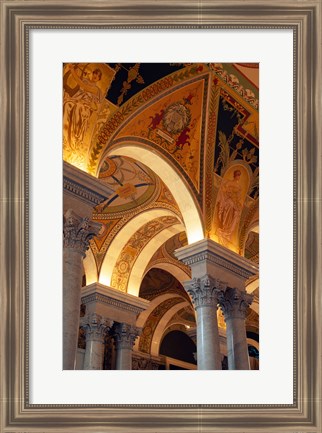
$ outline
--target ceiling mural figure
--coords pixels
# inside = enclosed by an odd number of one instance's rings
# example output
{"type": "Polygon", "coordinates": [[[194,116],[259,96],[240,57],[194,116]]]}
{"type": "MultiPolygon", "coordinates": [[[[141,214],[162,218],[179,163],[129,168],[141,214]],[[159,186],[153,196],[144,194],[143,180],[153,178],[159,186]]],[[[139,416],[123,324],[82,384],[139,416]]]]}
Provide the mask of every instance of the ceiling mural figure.
{"type": "Polygon", "coordinates": [[[91,139],[92,134],[99,119],[101,113],[105,111],[105,116],[109,114],[105,100],[105,95],[114,75],[114,71],[105,64],[99,64],[69,63],[64,65],[63,76],[63,135],[64,159],[83,169],[87,166],[87,159],[88,143],[91,139]]]}
{"type": "Polygon", "coordinates": [[[221,184],[218,194],[215,209],[214,225],[216,228],[216,234],[219,243],[229,248],[237,250],[238,244],[238,238],[236,234],[238,231],[238,226],[249,182],[248,178],[248,174],[245,168],[239,165],[234,164],[226,172],[221,184]]]}
{"type": "Polygon", "coordinates": [[[259,313],[259,251],[260,243],[259,204],[260,196],[259,173],[260,169],[259,132],[259,63],[64,63],[63,68],[62,136],[64,167],[64,216],[73,211],[79,220],[88,222],[80,228],[87,233],[91,226],[95,227],[86,244],[80,243],[76,224],[74,237],[64,243],[63,260],[63,349],[64,369],[95,369],[214,370],[227,369],[244,370],[260,368],[259,313]],[[194,350],[191,360],[177,359],[159,349],[166,336],[179,331],[193,341],[194,350]]]}

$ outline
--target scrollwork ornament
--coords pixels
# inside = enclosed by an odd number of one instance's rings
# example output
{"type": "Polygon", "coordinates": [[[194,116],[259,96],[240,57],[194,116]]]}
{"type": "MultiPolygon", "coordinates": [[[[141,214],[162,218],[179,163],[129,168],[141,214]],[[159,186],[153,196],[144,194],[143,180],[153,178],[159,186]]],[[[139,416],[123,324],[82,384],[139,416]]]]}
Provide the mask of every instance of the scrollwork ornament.
{"type": "Polygon", "coordinates": [[[117,350],[122,349],[132,349],[136,339],[141,333],[142,330],[140,328],[124,323],[116,323],[113,327],[112,331],[112,335],[114,339],[115,346],[117,350]]]}
{"type": "Polygon", "coordinates": [[[205,306],[212,306],[217,308],[218,300],[218,296],[219,292],[225,289],[225,283],[217,279],[214,279],[208,275],[206,275],[202,278],[193,278],[190,283],[186,287],[186,291],[190,296],[194,305],[195,309],[205,306]]]}
{"type": "Polygon", "coordinates": [[[86,337],[86,342],[91,341],[98,341],[103,343],[107,332],[111,328],[113,324],[113,320],[106,319],[100,315],[96,313],[92,313],[87,316],[81,318],[80,327],[85,331],[86,337]]]}
{"type": "Polygon", "coordinates": [[[92,238],[98,234],[102,224],[90,221],[88,217],[83,218],[77,215],[76,213],[69,209],[65,214],[64,218],[63,233],[63,244],[64,248],[69,248],[77,250],[85,256],[85,253],[89,247],[89,243],[92,238]]]}
{"type": "Polygon", "coordinates": [[[245,319],[247,310],[251,304],[253,300],[253,295],[247,293],[246,291],[235,288],[228,288],[224,291],[220,291],[218,295],[218,301],[225,318],[225,320],[233,318],[238,318],[245,319]]]}

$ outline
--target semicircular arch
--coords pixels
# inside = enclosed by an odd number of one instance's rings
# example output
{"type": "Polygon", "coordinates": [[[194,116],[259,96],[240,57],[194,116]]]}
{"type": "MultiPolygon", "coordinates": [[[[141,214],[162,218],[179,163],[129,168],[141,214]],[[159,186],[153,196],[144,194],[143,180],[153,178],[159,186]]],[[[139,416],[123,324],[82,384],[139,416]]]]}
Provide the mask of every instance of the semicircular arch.
{"type": "Polygon", "coordinates": [[[101,268],[99,276],[99,282],[110,287],[111,281],[112,273],[120,253],[129,240],[137,230],[153,219],[166,216],[173,216],[179,218],[175,213],[167,209],[161,208],[157,208],[144,211],[130,219],[119,231],[114,238],[106,252],[101,268]]]}
{"type": "Polygon", "coordinates": [[[182,268],[178,266],[174,263],[168,262],[163,262],[159,261],[161,262],[153,263],[147,270],[146,268],[145,274],[150,270],[154,268],[159,269],[166,271],[179,281],[182,285],[182,283],[191,279],[191,275],[183,270],[182,268]]]}
{"type": "Polygon", "coordinates": [[[189,244],[196,242],[204,238],[204,230],[201,216],[193,195],[183,179],[177,171],[157,150],[153,150],[131,141],[119,143],[108,149],[104,154],[102,160],[109,155],[118,155],[130,157],[144,164],[155,172],[161,179],[169,189],[176,201],[183,218],[189,244]]]}
{"type": "Polygon", "coordinates": [[[163,230],[150,240],[142,250],[136,260],[133,266],[128,280],[127,293],[138,296],[139,294],[141,283],[145,274],[146,268],[151,258],[161,245],[165,242],[171,237],[175,234],[182,231],[182,224],[175,224],[163,230]]]}

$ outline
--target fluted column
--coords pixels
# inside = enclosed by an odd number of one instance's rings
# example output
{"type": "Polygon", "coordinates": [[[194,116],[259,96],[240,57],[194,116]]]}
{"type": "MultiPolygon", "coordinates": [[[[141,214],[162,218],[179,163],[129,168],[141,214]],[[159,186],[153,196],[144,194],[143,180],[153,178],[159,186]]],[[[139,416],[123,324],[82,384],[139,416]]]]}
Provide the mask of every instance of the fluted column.
{"type": "Polygon", "coordinates": [[[217,312],[218,294],[223,286],[218,280],[212,279],[207,275],[201,279],[197,277],[185,284],[185,289],[191,297],[196,312],[197,320],[197,362],[199,370],[221,370],[221,359],[218,328],[217,317],[217,312]]]}
{"type": "Polygon", "coordinates": [[[223,312],[225,318],[226,326],[227,347],[228,365],[229,370],[250,370],[245,322],[246,312],[248,306],[252,303],[253,297],[245,291],[234,288],[228,288],[224,291],[220,292],[218,298],[219,304],[223,312]]]}
{"type": "Polygon", "coordinates": [[[132,351],[135,340],[140,334],[140,329],[132,325],[127,324],[123,323],[116,323],[113,329],[113,335],[116,352],[116,370],[132,370],[132,351]]]}
{"type": "Polygon", "coordinates": [[[93,236],[98,234],[101,224],[97,223],[91,222],[86,218],[82,218],[70,210],[65,213],[64,219],[63,234],[64,234],[63,243],[63,369],[70,370],[75,368],[75,363],[79,326],[79,314],[81,293],[82,273],[83,275],[82,261],[89,246],[89,241],[93,236]]]}
{"type": "Polygon", "coordinates": [[[104,348],[104,344],[105,336],[108,331],[111,328],[113,321],[103,318],[100,314],[92,313],[87,316],[81,319],[81,327],[85,330],[86,340],[86,347],[84,361],[84,370],[100,370],[103,368],[104,348]]]}

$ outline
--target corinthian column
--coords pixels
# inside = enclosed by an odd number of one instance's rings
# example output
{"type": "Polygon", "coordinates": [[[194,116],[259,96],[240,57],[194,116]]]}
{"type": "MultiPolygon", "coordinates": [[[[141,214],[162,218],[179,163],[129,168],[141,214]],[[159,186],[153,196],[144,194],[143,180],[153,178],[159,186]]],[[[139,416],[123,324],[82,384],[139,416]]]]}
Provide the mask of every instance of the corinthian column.
{"type": "Polygon", "coordinates": [[[113,335],[116,352],[116,370],[132,370],[132,350],[135,340],[140,334],[140,329],[132,325],[124,323],[117,323],[113,330],[113,335]]]}
{"type": "Polygon", "coordinates": [[[63,237],[63,369],[70,370],[75,368],[75,359],[77,344],[79,325],[79,315],[81,292],[81,288],[83,268],[82,261],[89,246],[89,242],[92,237],[98,234],[101,224],[97,223],[91,222],[86,218],[82,218],[76,214],[71,210],[67,210],[64,217],[63,237]]]}
{"type": "Polygon", "coordinates": [[[105,319],[100,315],[95,313],[91,313],[91,314],[81,319],[81,327],[85,330],[86,340],[86,346],[84,362],[84,370],[102,370],[103,365],[104,349],[104,342],[107,331],[112,327],[113,321],[105,319]]]}
{"type": "Polygon", "coordinates": [[[199,370],[221,370],[221,359],[217,317],[218,292],[222,287],[219,281],[212,279],[206,274],[202,279],[196,278],[184,284],[185,289],[191,297],[196,312],[197,320],[197,362],[199,370]]]}
{"type": "Polygon", "coordinates": [[[246,311],[248,307],[252,302],[253,296],[246,293],[246,291],[233,288],[227,288],[226,290],[220,293],[218,298],[219,304],[223,312],[225,319],[227,328],[226,332],[227,338],[227,345],[228,367],[229,370],[249,370],[250,368],[245,323],[246,311]]]}

